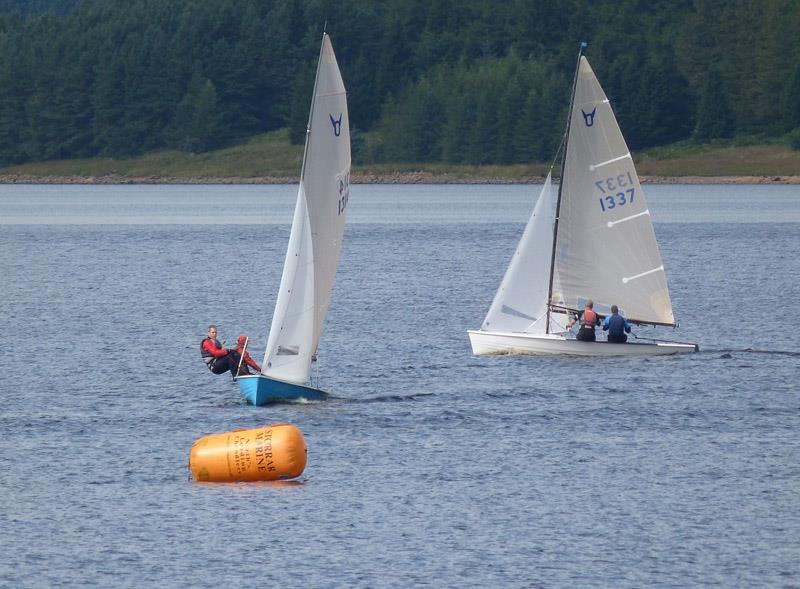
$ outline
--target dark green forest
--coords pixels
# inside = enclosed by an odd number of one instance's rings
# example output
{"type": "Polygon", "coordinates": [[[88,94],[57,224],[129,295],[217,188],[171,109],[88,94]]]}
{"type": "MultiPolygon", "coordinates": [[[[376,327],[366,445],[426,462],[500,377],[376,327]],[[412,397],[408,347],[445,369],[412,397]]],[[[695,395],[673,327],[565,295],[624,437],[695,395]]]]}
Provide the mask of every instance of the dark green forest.
{"type": "Polygon", "coordinates": [[[0,0],[0,164],[96,156],[130,157],[153,149],[174,148],[195,153],[235,144],[253,135],[287,127],[294,142],[302,142],[322,30],[328,27],[347,88],[356,162],[526,163],[552,160],[561,136],[579,41],[590,43],[586,53],[614,107],[631,148],[639,149],[681,141],[706,142],[740,136],[765,142],[783,139],[800,126],[800,0],[506,0],[307,0],[0,0]]]}

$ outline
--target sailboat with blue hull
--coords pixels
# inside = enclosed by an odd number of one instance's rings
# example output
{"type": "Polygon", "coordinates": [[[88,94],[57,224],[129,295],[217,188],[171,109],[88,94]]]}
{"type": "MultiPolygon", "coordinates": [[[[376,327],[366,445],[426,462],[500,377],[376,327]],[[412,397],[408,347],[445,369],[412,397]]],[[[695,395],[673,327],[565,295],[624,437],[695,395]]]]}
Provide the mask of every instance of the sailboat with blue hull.
{"type": "Polygon", "coordinates": [[[250,375],[238,377],[241,392],[248,404],[260,406],[269,403],[283,400],[288,401],[322,401],[328,398],[329,394],[319,388],[281,381],[261,375],[250,375]]]}
{"type": "Polygon", "coordinates": [[[331,295],[341,250],[349,192],[351,157],[349,122],[345,89],[329,36],[323,35],[310,112],[298,194],[284,267],[269,334],[261,374],[238,377],[241,393],[249,403],[257,405],[284,400],[324,400],[329,394],[308,384],[331,295]]]}

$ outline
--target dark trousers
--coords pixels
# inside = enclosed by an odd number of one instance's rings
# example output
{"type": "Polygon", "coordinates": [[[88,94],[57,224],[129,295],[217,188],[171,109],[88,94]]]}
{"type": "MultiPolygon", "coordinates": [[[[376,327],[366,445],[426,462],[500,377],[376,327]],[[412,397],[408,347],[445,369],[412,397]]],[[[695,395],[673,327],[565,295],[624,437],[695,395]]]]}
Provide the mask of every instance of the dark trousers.
{"type": "Polygon", "coordinates": [[[595,332],[593,328],[589,327],[581,327],[576,335],[576,339],[581,341],[585,341],[592,342],[596,341],[595,332]]]}
{"type": "Polygon", "coordinates": [[[626,343],[627,339],[627,335],[623,333],[624,334],[618,335],[613,335],[609,334],[607,338],[608,343],[626,343]]]}
{"type": "MultiPolygon", "coordinates": [[[[222,374],[229,371],[235,375],[240,359],[240,355],[234,351],[230,351],[227,355],[216,359],[211,363],[210,368],[213,374],[222,374]]],[[[241,372],[246,373],[246,370],[241,372]]]]}

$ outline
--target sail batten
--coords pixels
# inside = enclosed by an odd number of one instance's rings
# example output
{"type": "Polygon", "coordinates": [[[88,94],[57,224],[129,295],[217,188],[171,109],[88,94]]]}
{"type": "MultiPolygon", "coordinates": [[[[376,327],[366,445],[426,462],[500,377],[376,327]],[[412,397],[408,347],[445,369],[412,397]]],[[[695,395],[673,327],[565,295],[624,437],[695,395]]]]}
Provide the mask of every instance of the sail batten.
{"type": "Polygon", "coordinates": [[[622,280],[623,283],[627,283],[633,280],[658,272],[663,271],[664,269],[663,265],[656,268],[652,269],[630,277],[623,277],[622,280]]]}
{"type": "Polygon", "coordinates": [[[614,221],[608,221],[607,227],[611,228],[619,224],[644,216],[650,216],[649,209],[642,212],[614,221]]]}
{"type": "Polygon", "coordinates": [[[631,157],[630,152],[618,157],[589,166],[589,170],[592,171],[609,164],[631,157]]]}
{"type": "Polygon", "coordinates": [[[346,91],[342,91],[340,92],[318,93],[316,95],[317,98],[321,98],[335,96],[342,96],[346,95],[346,91]]]}

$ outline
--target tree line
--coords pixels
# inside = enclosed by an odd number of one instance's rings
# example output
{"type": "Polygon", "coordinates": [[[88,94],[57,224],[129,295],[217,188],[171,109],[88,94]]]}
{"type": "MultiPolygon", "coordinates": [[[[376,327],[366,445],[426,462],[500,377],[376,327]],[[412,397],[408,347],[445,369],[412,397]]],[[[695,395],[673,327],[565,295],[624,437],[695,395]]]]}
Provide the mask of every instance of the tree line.
{"type": "Polygon", "coordinates": [[[323,26],[330,33],[346,84],[357,162],[525,163],[551,160],[560,141],[579,41],[590,42],[586,53],[614,107],[630,147],[637,149],[689,139],[702,142],[742,135],[772,141],[800,127],[800,0],[564,0],[557,3],[541,0],[73,0],[0,0],[0,163],[96,156],[122,157],[167,147],[196,153],[239,142],[255,134],[288,126],[293,142],[302,143],[323,26]]]}

